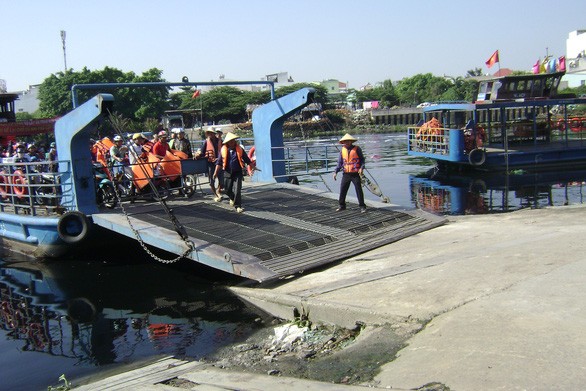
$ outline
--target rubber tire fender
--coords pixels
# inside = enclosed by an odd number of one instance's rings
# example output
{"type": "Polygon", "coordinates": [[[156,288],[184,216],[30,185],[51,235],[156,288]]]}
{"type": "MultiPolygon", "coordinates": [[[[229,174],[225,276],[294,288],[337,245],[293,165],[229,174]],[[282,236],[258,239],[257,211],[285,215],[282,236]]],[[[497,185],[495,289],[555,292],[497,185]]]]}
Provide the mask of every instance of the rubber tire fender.
{"type": "Polygon", "coordinates": [[[80,242],[87,236],[89,229],[89,221],[86,215],[78,211],[68,211],[59,218],[57,225],[57,232],[59,236],[65,243],[72,244],[80,242]]]}
{"type": "Polygon", "coordinates": [[[468,157],[469,163],[473,166],[480,166],[485,163],[486,158],[486,154],[484,150],[479,148],[476,148],[469,152],[468,157]]]}

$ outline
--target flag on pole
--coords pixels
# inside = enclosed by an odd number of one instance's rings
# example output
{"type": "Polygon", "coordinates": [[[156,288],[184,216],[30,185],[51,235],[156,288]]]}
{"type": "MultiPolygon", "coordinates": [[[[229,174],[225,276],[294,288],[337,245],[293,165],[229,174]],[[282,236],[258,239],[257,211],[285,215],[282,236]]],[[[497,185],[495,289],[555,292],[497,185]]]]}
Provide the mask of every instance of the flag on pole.
{"type": "Polygon", "coordinates": [[[557,70],[561,72],[565,72],[566,70],[566,60],[565,56],[561,56],[560,58],[559,56],[557,70]]]}
{"type": "Polygon", "coordinates": [[[539,74],[540,72],[540,60],[539,58],[533,66],[532,69],[532,73],[535,74],[539,74]]]}
{"type": "Polygon", "coordinates": [[[555,58],[551,58],[547,66],[547,69],[548,73],[552,73],[556,71],[557,67],[557,59],[555,58]]]}
{"type": "Polygon", "coordinates": [[[490,68],[496,63],[500,62],[499,57],[499,52],[497,49],[485,63],[488,68],[490,68]]]}
{"type": "Polygon", "coordinates": [[[200,95],[201,91],[198,89],[196,89],[192,95],[192,99],[194,99],[198,97],[200,95]]]}
{"type": "Polygon", "coordinates": [[[549,63],[551,56],[546,56],[542,62],[541,62],[540,66],[539,73],[547,73],[547,67],[549,63]]]}

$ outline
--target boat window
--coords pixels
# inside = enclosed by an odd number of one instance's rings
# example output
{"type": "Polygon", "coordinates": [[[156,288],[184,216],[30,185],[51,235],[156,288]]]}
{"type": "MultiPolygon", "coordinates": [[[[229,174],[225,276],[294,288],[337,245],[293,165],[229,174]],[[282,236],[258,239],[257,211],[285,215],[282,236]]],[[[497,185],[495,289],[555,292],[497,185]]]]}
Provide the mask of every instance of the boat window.
{"type": "Polygon", "coordinates": [[[532,96],[533,86],[534,85],[533,80],[528,80],[526,83],[526,91],[527,91],[530,93],[527,95],[532,96]]]}
{"type": "Polygon", "coordinates": [[[533,83],[532,96],[542,96],[543,90],[542,80],[540,79],[536,79],[533,83]]]}

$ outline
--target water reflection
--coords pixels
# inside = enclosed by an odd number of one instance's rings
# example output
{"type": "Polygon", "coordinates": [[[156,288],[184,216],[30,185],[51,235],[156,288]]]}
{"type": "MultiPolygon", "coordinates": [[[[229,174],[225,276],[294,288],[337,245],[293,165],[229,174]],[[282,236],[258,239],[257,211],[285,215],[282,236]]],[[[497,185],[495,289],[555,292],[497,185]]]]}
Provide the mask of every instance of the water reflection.
{"type": "Polygon", "coordinates": [[[412,197],[412,201],[416,207],[433,213],[444,214],[477,214],[507,212],[527,208],[541,208],[549,206],[562,206],[572,204],[583,203],[586,181],[586,170],[582,169],[575,170],[547,171],[534,171],[518,170],[508,175],[501,173],[466,174],[448,174],[431,170],[422,175],[410,177],[410,185],[412,197]]]}
{"type": "Polygon", "coordinates": [[[0,348],[3,353],[0,363],[8,365],[9,370],[3,371],[3,387],[10,389],[39,389],[55,383],[60,373],[65,373],[69,379],[98,371],[109,364],[130,363],[161,355],[174,355],[178,357],[200,358],[222,346],[248,336],[259,327],[258,318],[265,316],[248,307],[220,286],[212,285],[189,274],[166,266],[140,263],[107,264],[100,262],[64,262],[34,263],[22,258],[19,262],[0,263],[0,348]],[[31,358],[37,364],[34,372],[29,366],[31,358]],[[14,376],[4,376],[12,371],[14,376]]]}

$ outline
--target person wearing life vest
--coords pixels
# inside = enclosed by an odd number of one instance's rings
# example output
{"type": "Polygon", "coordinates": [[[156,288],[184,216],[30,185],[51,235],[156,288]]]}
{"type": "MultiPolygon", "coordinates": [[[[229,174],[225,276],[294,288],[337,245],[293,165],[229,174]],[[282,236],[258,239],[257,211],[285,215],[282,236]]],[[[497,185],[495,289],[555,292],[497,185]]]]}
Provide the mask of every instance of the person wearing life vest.
{"type": "Polygon", "coordinates": [[[361,212],[366,212],[366,206],[364,200],[364,196],[361,184],[361,176],[364,170],[365,160],[361,148],[352,144],[358,140],[347,133],[339,141],[343,146],[338,159],[338,163],[333,175],[335,181],[338,172],[343,171],[343,174],[340,186],[339,203],[338,212],[346,209],[346,196],[351,182],[354,185],[361,212]]]}
{"type": "MultiPolygon", "coordinates": [[[[222,171],[221,167],[217,173],[218,183],[218,188],[221,194],[222,192],[223,194],[224,188],[223,189],[224,184],[223,169],[222,171]]],[[[215,127],[216,137],[219,141],[220,145],[221,150],[221,146],[223,137],[223,130],[219,127],[215,127]]]]}
{"type": "Polygon", "coordinates": [[[196,150],[195,159],[201,159],[203,158],[207,160],[207,165],[209,182],[215,202],[220,202],[222,198],[220,189],[222,186],[221,180],[222,176],[220,174],[223,168],[218,163],[222,146],[222,142],[221,138],[216,137],[216,133],[214,128],[208,128],[205,132],[206,138],[203,142],[200,149],[196,150]],[[218,186],[216,189],[216,177],[218,180],[218,186]]]}
{"type": "Polygon", "coordinates": [[[226,134],[221,151],[219,163],[223,169],[224,173],[224,186],[225,194],[230,198],[230,205],[235,207],[237,213],[242,213],[244,210],[241,205],[241,193],[243,178],[243,171],[246,164],[251,164],[251,161],[244,149],[236,142],[240,137],[230,132],[226,134]]]}

